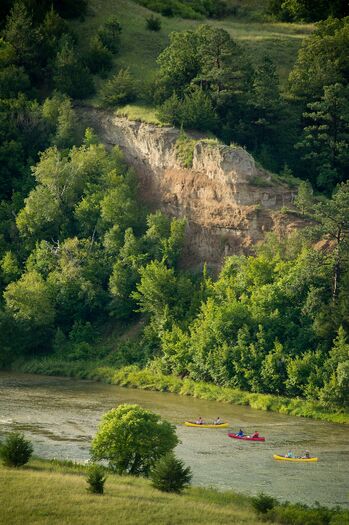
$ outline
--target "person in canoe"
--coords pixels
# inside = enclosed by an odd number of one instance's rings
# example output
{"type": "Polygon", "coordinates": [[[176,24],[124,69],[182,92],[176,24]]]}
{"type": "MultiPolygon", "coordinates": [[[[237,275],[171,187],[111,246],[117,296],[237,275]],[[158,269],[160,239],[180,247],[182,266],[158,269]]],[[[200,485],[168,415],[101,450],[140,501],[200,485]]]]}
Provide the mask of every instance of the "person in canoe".
{"type": "Polygon", "coordinates": [[[252,440],[253,439],[259,438],[259,432],[257,431],[255,431],[251,436],[252,440]]]}
{"type": "Polygon", "coordinates": [[[223,422],[219,416],[214,420],[214,425],[221,425],[223,422]]]}
{"type": "Polygon", "coordinates": [[[195,424],[196,423],[197,425],[201,425],[205,423],[204,422],[201,416],[196,420],[195,424]]]}
{"type": "Polygon", "coordinates": [[[310,453],[307,449],[306,451],[305,451],[303,456],[301,456],[301,459],[309,459],[311,458],[310,453]]]}
{"type": "Polygon", "coordinates": [[[295,458],[295,457],[292,451],[288,451],[286,455],[284,456],[287,458],[295,458]]]}
{"type": "Polygon", "coordinates": [[[245,435],[243,430],[240,428],[236,435],[240,437],[243,437],[245,435]]]}

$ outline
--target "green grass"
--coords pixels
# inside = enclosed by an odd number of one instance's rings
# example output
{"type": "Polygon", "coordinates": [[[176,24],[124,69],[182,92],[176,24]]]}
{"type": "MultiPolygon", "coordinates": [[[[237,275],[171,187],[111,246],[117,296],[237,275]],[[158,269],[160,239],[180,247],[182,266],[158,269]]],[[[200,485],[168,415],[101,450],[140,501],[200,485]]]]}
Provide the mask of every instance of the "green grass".
{"type": "Polygon", "coordinates": [[[151,487],[150,482],[144,479],[109,474],[105,486],[105,496],[88,494],[84,473],[85,467],[33,459],[28,465],[20,469],[11,469],[0,467],[0,484],[2,488],[0,492],[1,523],[15,525],[29,524],[66,525],[77,524],[81,525],[88,524],[99,525],[119,523],[123,525],[146,525],[155,523],[159,525],[185,525],[189,524],[212,525],[224,523],[256,525],[263,523],[255,516],[249,498],[229,492],[223,494],[210,489],[188,488],[182,496],[162,493],[151,487]]]}
{"type": "MultiPolygon", "coordinates": [[[[148,82],[156,77],[157,66],[156,59],[159,53],[167,46],[169,33],[197,27],[203,21],[186,20],[182,19],[161,17],[162,28],[160,32],[153,32],[145,29],[145,20],[152,12],[129,0],[89,0],[89,10],[84,23],[76,21],[70,23],[79,36],[79,46],[83,52],[86,48],[89,40],[95,33],[100,25],[111,15],[116,15],[122,24],[121,47],[119,55],[114,59],[113,69],[109,75],[113,74],[121,67],[128,67],[135,78],[142,82],[148,82]]],[[[253,62],[258,62],[263,56],[268,55],[275,61],[282,84],[286,83],[288,74],[294,62],[303,38],[310,34],[314,26],[298,24],[276,23],[269,21],[263,21],[261,13],[265,4],[264,0],[247,0],[243,2],[236,0],[231,0],[230,4],[240,6],[238,16],[220,20],[208,20],[204,22],[217,27],[222,27],[247,50],[253,62]]],[[[97,89],[106,80],[97,79],[97,89]]],[[[98,103],[98,95],[91,103],[98,103]]]]}
{"type": "Polygon", "coordinates": [[[54,356],[13,363],[13,369],[17,371],[49,375],[60,375],[82,379],[89,379],[117,385],[142,389],[175,393],[181,395],[187,395],[202,399],[247,406],[255,409],[280,413],[288,415],[304,417],[336,423],[349,424],[349,413],[333,407],[327,407],[317,401],[306,400],[301,398],[291,398],[267,394],[254,393],[240,390],[235,388],[218,386],[211,383],[199,382],[188,378],[184,379],[171,375],[165,375],[146,368],[142,369],[134,365],[118,368],[108,365],[104,360],[94,361],[75,361],[71,362],[54,356]]]}
{"type": "Polygon", "coordinates": [[[126,117],[130,120],[139,121],[144,122],[148,124],[153,124],[159,126],[165,126],[165,124],[158,119],[157,115],[157,111],[155,108],[138,104],[129,104],[116,109],[116,115],[120,117],[126,117]]]}

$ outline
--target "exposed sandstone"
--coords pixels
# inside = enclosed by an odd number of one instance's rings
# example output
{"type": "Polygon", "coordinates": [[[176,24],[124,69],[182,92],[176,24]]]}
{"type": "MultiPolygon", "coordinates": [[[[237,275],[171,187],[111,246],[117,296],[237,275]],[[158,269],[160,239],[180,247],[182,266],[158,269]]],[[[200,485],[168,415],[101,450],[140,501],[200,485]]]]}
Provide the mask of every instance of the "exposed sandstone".
{"type": "Polygon", "coordinates": [[[176,150],[176,142],[179,136],[179,130],[171,127],[161,127],[128,120],[114,115],[109,112],[84,107],[78,111],[85,124],[94,128],[103,142],[109,145],[120,145],[128,162],[134,167],[140,182],[140,196],[147,205],[159,208],[172,216],[185,216],[188,221],[188,227],[186,249],[186,260],[190,265],[205,261],[211,265],[219,265],[224,255],[250,251],[255,243],[261,240],[266,232],[276,230],[281,236],[302,225],[302,221],[295,215],[291,215],[279,212],[285,206],[291,207],[296,191],[282,182],[273,180],[270,174],[258,166],[251,155],[241,147],[222,145],[198,138],[194,148],[192,168],[187,170],[180,165],[176,150]]]}

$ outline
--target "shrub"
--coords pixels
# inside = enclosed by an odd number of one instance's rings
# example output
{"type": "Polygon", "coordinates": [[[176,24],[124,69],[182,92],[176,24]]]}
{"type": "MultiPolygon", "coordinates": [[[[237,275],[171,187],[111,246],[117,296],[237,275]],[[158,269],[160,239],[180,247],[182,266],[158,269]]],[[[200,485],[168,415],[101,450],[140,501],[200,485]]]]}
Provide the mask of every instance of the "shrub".
{"type": "Polygon", "coordinates": [[[20,433],[16,432],[11,432],[7,437],[4,444],[0,447],[0,454],[3,464],[10,467],[19,467],[27,463],[31,456],[33,451],[33,447],[30,441],[25,439],[24,435],[20,433]]]}
{"type": "Polygon", "coordinates": [[[99,465],[93,464],[89,467],[86,481],[89,486],[87,490],[92,493],[99,494],[103,494],[104,490],[104,485],[106,480],[105,469],[99,465]]]}
{"type": "Polygon", "coordinates": [[[180,162],[182,166],[189,169],[192,167],[194,151],[194,148],[197,141],[188,137],[182,130],[176,142],[176,157],[180,162]]]}
{"type": "Polygon", "coordinates": [[[252,505],[256,512],[260,514],[265,514],[275,506],[276,502],[274,498],[263,493],[261,493],[257,495],[258,496],[252,498],[252,505]]]}
{"type": "Polygon", "coordinates": [[[102,101],[104,106],[111,107],[128,103],[134,101],[137,95],[137,90],[135,81],[127,69],[121,69],[117,75],[113,76],[110,80],[106,82],[101,92],[102,101]]]}
{"type": "Polygon", "coordinates": [[[151,31],[157,32],[161,30],[161,22],[160,18],[156,17],[153,15],[152,15],[146,19],[146,29],[150,30],[151,31]]]}
{"type": "Polygon", "coordinates": [[[192,477],[192,475],[190,467],[186,467],[182,461],[176,458],[174,454],[171,452],[162,457],[155,465],[150,475],[151,480],[154,487],[162,491],[180,493],[184,488],[190,484],[192,477]]]}

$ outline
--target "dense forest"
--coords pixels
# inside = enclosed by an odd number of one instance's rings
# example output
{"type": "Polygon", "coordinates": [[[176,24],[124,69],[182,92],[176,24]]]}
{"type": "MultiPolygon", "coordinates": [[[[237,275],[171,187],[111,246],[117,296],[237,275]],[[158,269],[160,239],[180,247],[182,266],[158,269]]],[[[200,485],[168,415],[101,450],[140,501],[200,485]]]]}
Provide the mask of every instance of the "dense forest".
{"type": "MultiPolygon", "coordinates": [[[[83,26],[89,9],[86,1],[40,2],[29,0],[22,2],[6,1],[1,7],[0,72],[0,269],[1,298],[0,365],[9,367],[16,359],[49,354],[72,360],[104,359],[118,366],[133,363],[148,364],[164,372],[252,391],[300,396],[343,407],[349,400],[349,131],[349,16],[341,2],[325,2],[322,17],[300,49],[286,87],[281,88],[275,64],[268,55],[256,65],[241,44],[233,40],[227,31],[204,21],[192,29],[171,33],[166,47],[159,52],[157,75],[153,81],[140,82],[125,67],[109,75],[116,56],[122,52],[123,26],[113,12],[96,30],[87,48],[80,49],[79,38],[70,19],[83,26]],[[159,211],[148,210],[139,202],[137,179],[118,148],[106,150],[92,129],[83,129],[74,106],[97,93],[101,105],[111,111],[124,104],[140,101],[155,109],[160,120],[180,127],[212,133],[224,142],[242,144],[269,170],[301,179],[296,204],[299,214],[308,220],[308,227],[285,240],[270,234],[252,255],[227,257],[218,276],[211,275],[210,269],[184,271],[179,263],[186,227],[185,218],[171,220],[159,211]],[[141,322],[143,327],[135,339],[117,341],[112,348],[103,342],[104,329],[112,323],[121,329],[141,322]]],[[[235,16],[228,2],[190,1],[192,13],[181,13],[182,2],[138,2],[163,15],[203,19],[235,16]]],[[[318,20],[308,1],[270,2],[269,13],[282,19],[318,20]]],[[[144,21],[150,31],[161,31],[161,18],[154,15],[144,21]]]]}

